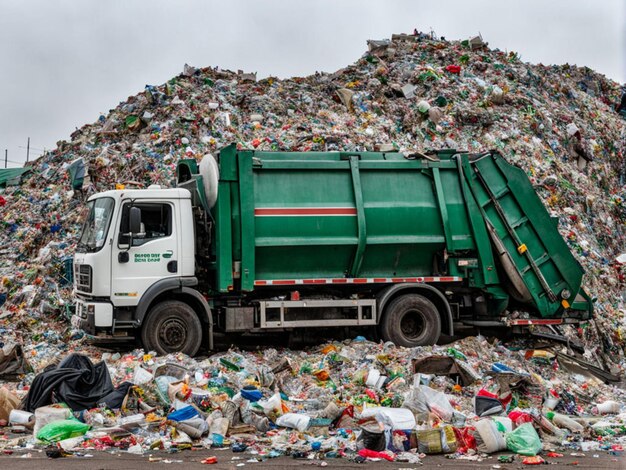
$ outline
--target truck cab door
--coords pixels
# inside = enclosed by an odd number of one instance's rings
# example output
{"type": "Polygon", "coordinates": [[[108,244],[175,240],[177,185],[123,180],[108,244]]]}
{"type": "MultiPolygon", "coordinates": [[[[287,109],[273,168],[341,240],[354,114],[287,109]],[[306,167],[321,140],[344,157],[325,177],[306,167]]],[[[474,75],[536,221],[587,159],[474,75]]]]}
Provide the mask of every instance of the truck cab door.
{"type": "Polygon", "coordinates": [[[113,239],[112,260],[111,298],[115,306],[135,306],[148,288],[157,281],[167,278],[179,277],[179,235],[177,230],[178,210],[177,201],[136,200],[124,202],[116,225],[117,232],[113,239]],[[130,236],[130,207],[140,208],[141,212],[140,234],[130,236]]]}

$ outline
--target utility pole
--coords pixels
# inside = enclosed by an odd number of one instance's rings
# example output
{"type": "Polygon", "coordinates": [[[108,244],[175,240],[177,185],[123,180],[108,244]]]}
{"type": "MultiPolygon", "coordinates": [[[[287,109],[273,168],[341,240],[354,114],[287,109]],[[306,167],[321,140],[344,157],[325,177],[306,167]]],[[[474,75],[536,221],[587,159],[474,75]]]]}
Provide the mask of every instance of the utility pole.
{"type": "Polygon", "coordinates": [[[26,163],[30,162],[29,161],[29,155],[30,141],[30,137],[28,137],[27,144],[27,152],[26,163]]]}
{"type": "Polygon", "coordinates": [[[8,164],[8,149],[5,149],[5,169],[7,168],[8,164]]]}

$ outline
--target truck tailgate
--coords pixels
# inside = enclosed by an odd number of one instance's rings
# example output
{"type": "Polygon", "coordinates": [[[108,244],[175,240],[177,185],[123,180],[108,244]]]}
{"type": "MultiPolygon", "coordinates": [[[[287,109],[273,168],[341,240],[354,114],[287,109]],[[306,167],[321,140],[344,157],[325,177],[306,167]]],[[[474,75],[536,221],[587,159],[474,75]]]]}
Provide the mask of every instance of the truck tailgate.
{"type": "MultiPolygon", "coordinates": [[[[517,286],[515,297],[535,306],[542,317],[558,317],[574,302],[581,288],[583,269],[571,252],[525,174],[522,170],[508,163],[498,153],[490,153],[465,162],[465,176],[482,212],[494,245],[500,256],[500,260],[511,283],[517,286]]],[[[591,312],[590,302],[585,310],[591,312]]]]}

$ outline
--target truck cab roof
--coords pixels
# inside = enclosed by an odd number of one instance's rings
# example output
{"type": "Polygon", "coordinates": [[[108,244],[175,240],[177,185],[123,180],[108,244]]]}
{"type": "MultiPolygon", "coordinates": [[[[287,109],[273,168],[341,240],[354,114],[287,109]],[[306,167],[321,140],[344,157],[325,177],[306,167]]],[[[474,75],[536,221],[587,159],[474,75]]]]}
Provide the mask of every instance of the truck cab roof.
{"type": "Polygon", "coordinates": [[[148,199],[160,199],[164,198],[171,199],[191,199],[191,194],[187,189],[179,188],[171,188],[163,189],[149,188],[147,189],[134,189],[112,190],[107,191],[96,194],[88,198],[88,201],[104,197],[111,197],[117,200],[122,199],[131,199],[135,198],[148,199]]]}

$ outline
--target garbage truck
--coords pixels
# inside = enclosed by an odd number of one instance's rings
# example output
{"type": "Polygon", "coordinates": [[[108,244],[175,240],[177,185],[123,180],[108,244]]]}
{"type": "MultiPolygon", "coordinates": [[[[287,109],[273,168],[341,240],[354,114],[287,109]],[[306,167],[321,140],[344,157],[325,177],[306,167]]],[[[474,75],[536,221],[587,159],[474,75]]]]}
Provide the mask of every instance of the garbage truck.
{"type": "Polygon", "coordinates": [[[426,154],[391,152],[273,152],[242,150],[231,144],[214,155],[178,161],[174,188],[116,189],[88,197],[85,221],[74,256],[75,311],[71,323],[97,340],[139,339],[147,350],[196,354],[201,347],[213,348],[213,335],[247,335],[286,332],[314,335],[317,328],[376,328],[383,339],[405,347],[435,344],[442,334],[453,335],[456,324],[515,327],[581,322],[593,316],[593,302],[581,285],[584,272],[558,231],[558,218],[550,216],[523,170],[507,162],[498,151],[474,154],[447,149],[426,154]]]}

